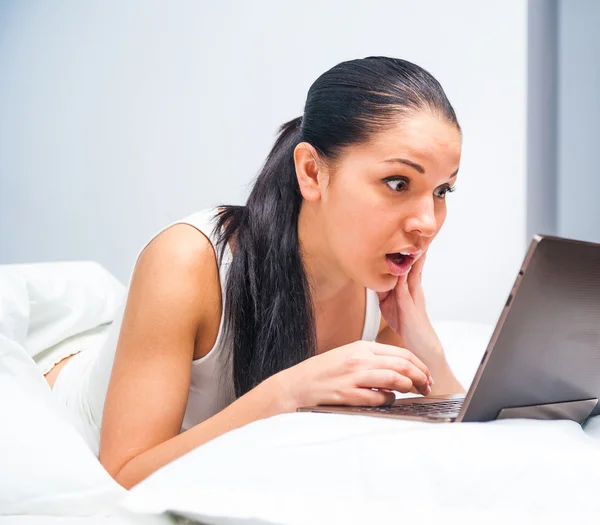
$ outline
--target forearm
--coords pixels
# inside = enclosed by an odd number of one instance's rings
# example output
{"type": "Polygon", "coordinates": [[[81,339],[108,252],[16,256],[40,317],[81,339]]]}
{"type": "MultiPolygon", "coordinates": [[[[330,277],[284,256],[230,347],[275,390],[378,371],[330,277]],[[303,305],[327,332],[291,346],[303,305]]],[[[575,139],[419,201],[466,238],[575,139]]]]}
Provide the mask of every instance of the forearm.
{"type": "Polygon", "coordinates": [[[441,347],[427,360],[426,364],[430,372],[434,382],[432,389],[431,395],[436,396],[452,394],[465,392],[464,388],[456,378],[447,361],[442,348],[441,347]]]}
{"type": "Polygon", "coordinates": [[[429,340],[429,345],[425,347],[421,344],[407,345],[397,333],[392,330],[388,325],[378,333],[377,342],[407,348],[415,353],[423,362],[427,367],[434,381],[430,395],[444,395],[458,393],[464,393],[464,388],[458,381],[454,375],[446,359],[443,348],[432,327],[430,333],[434,335],[429,340]],[[418,352],[414,351],[418,348],[418,352]]]}
{"type": "Polygon", "coordinates": [[[263,383],[240,398],[220,412],[186,431],[136,456],[129,461],[114,475],[114,479],[126,488],[130,488],[141,481],[160,468],[197,447],[227,432],[245,425],[251,422],[294,410],[292,404],[281,396],[277,395],[276,379],[270,378],[263,383]]]}

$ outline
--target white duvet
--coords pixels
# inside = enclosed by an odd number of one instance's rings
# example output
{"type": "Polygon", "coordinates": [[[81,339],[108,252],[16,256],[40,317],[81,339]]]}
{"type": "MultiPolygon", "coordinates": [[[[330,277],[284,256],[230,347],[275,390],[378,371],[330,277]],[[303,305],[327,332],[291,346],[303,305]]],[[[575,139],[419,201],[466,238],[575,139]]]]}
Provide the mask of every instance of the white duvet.
{"type": "MultiPolygon", "coordinates": [[[[0,266],[0,516],[0,523],[72,523],[99,524],[168,523],[174,519],[162,513],[172,511],[210,523],[368,523],[413,521],[419,523],[478,522],[495,523],[600,523],[600,513],[596,503],[600,486],[600,417],[590,421],[584,430],[573,422],[514,420],[477,424],[436,425],[365,417],[321,414],[289,414],[254,423],[211,441],[162,469],[128,493],[109,477],[70,422],[70,415],[56,403],[32,356],[107,321],[122,297],[123,289],[102,267],[89,263],[63,263],[52,265],[0,266]]],[[[473,376],[492,328],[468,323],[436,323],[436,328],[459,379],[468,385],[473,376]]]]}

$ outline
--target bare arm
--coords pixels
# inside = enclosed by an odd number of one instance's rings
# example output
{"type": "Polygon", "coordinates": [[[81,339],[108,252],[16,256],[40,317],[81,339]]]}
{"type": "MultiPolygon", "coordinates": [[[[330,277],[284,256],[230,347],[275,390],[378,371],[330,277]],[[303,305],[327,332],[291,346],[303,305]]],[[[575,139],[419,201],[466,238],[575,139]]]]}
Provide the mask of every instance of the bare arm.
{"type": "MultiPolygon", "coordinates": [[[[464,393],[464,388],[458,381],[454,375],[445,357],[441,344],[436,357],[425,362],[434,380],[430,395],[435,396],[445,395],[457,393],[464,393]]],[[[401,337],[393,331],[391,327],[382,319],[378,335],[376,340],[380,343],[402,347],[405,347],[401,337]]]]}
{"type": "MultiPolygon", "coordinates": [[[[104,409],[101,433],[99,459],[108,471],[119,483],[128,488],[134,485],[159,468],[196,447],[230,430],[254,420],[284,411],[285,407],[264,400],[278,396],[266,396],[259,401],[261,390],[251,392],[217,415],[179,435],[186,406],[197,334],[215,334],[220,320],[220,287],[215,255],[211,244],[200,232],[188,225],[177,225],[158,236],[141,255],[133,275],[104,409]]],[[[214,341],[206,340],[200,345],[209,349],[214,341]]]]}
{"type": "Polygon", "coordinates": [[[141,481],[156,470],[197,447],[229,431],[243,426],[256,420],[273,416],[280,413],[292,411],[293,407],[286,407],[282,399],[275,395],[266,395],[266,391],[274,379],[270,378],[237,400],[225,409],[203,422],[178,435],[171,438],[136,456],[130,460],[120,469],[115,478],[124,487],[129,488],[141,481]]]}

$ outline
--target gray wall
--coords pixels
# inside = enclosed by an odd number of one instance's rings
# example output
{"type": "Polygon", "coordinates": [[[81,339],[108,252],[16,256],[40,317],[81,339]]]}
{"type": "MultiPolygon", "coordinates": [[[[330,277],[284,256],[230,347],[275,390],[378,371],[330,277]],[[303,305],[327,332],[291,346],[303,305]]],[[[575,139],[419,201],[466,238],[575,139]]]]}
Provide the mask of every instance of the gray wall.
{"type": "Polygon", "coordinates": [[[558,0],[528,0],[528,49],[527,124],[527,240],[537,233],[556,234],[558,229],[558,203],[557,188],[558,180],[557,151],[558,137],[557,110],[558,96],[557,90],[558,74],[558,0]]]}
{"type": "Polygon", "coordinates": [[[558,232],[565,236],[600,242],[600,201],[598,195],[598,188],[600,184],[600,3],[596,0],[561,0],[559,4],[559,25],[558,142],[558,232]]]}
{"type": "Polygon", "coordinates": [[[126,282],[139,249],[159,228],[196,210],[224,202],[242,202],[251,181],[271,147],[278,125],[301,114],[308,88],[318,75],[343,60],[371,55],[400,56],[426,67],[440,80],[456,110],[464,132],[464,147],[457,192],[449,196],[447,224],[430,251],[424,279],[431,318],[495,322],[519,267],[526,243],[526,134],[527,3],[520,0],[485,2],[478,0],[376,0],[279,2],[266,0],[213,2],[140,0],[67,0],[14,2],[2,1],[0,8],[0,263],[93,258],[126,282]]]}

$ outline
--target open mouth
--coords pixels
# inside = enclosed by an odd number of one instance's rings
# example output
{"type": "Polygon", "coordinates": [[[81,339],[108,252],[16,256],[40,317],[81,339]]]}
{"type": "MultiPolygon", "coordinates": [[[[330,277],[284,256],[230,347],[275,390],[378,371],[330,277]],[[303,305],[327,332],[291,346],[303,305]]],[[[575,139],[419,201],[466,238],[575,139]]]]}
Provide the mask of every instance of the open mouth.
{"type": "Polygon", "coordinates": [[[388,265],[388,266],[392,275],[399,276],[403,275],[409,271],[412,266],[414,262],[414,257],[409,254],[405,254],[398,252],[385,255],[388,265]]]}

